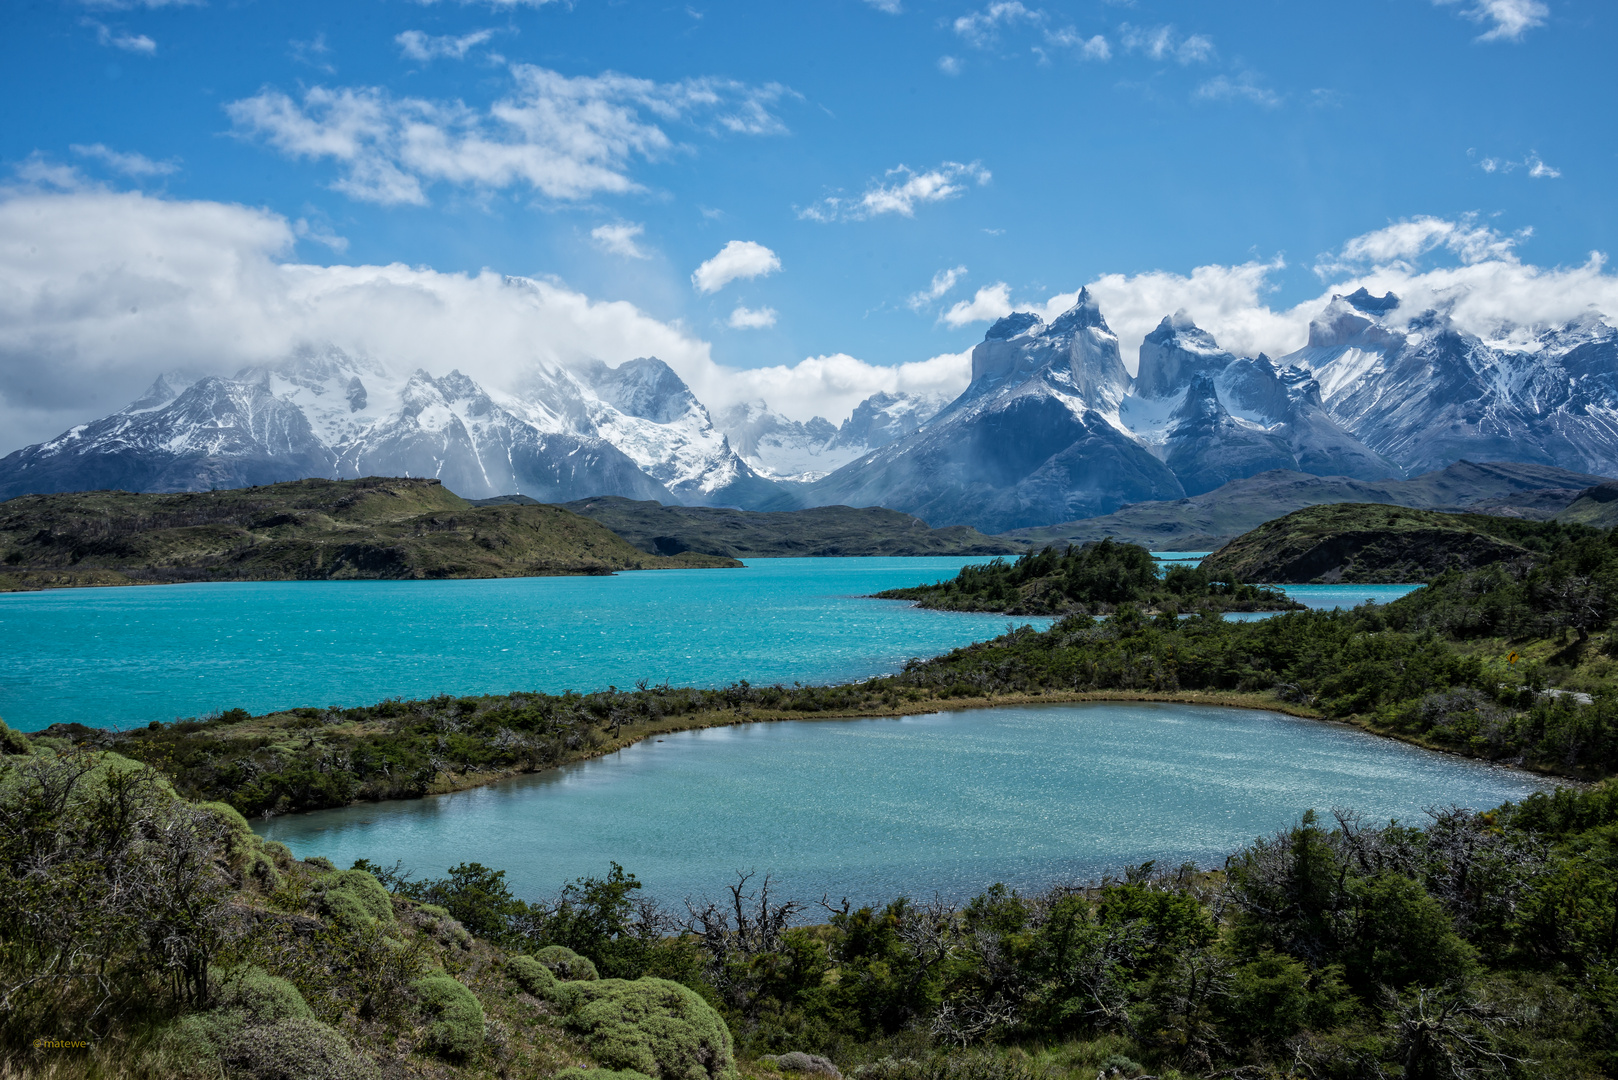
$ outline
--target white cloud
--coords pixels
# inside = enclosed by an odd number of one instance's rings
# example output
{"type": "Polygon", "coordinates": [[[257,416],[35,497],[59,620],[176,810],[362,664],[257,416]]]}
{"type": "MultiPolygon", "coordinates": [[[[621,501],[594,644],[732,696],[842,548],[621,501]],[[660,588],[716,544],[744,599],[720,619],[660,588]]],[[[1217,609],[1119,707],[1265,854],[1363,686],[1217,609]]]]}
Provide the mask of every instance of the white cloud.
{"type": "Polygon", "coordinates": [[[884,13],[896,15],[902,12],[900,0],[865,0],[869,5],[884,13]]]}
{"type": "Polygon", "coordinates": [[[601,249],[623,257],[642,260],[652,257],[637,244],[636,239],[644,234],[644,225],[636,223],[619,222],[598,226],[591,231],[591,237],[601,249]]]}
{"type": "Polygon", "coordinates": [[[800,218],[824,222],[843,220],[860,220],[891,213],[912,217],[917,204],[939,202],[956,197],[965,192],[969,182],[974,181],[981,186],[990,183],[993,175],[977,162],[968,163],[947,162],[920,174],[902,164],[886,172],[886,182],[874,181],[859,199],[851,200],[841,197],[827,197],[799,212],[800,218]]]}
{"type": "Polygon", "coordinates": [[[952,76],[958,75],[963,69],[962,63],[958,58],[948,55],[942,55],[937,62],[937,66],[942,73],[952,76]]]}
{"type": "Polygon", "coordinates": [[[1491,157],[1484,157],[1478,161],[1478,167],[1487,173],[1503,172],[1508,173],[1520,168],[1525,169],[1531,178],[1540,179],[1559,178],[1563,175],[1560,170],[1544,162],[1537,153],[1531,153],[1521,161],[1491,157]]]}
{"type": "Polygon", "coordinates": [[[1282,99],[1273,92],[1256,84],[1251,74],[1243,73],[1234,80],[1224,75],[1219,75],[1199,85],[1193,95],[1194,99],[1217,101],[1238,101],[1243,100],[1268,108],[1278,107],[1282,99]]]}
{"type": "Polygon", "coordinates": [[[324,245],[336,253],[340,254],[346,251],[349,245],[348,239],[337,234],[324,224],[309,221],[300,217],[293,224],[293,232],[296,237],[324,245]]]}
{"type": "Polygon", "coordinates": [[[980,11],[960,16],[953,21],[952,26],[955,33],[973,46],[982,48],[992,44],[1001,28],[1020,23],[1037,23],[1043,19],[1043,13],[1026,7],[1017,0],[997,0],[980,11]]]}
{"type": "Polygon", "coordinates": [[[952,328],[958,328],[979,321],[993,321],[1013,312],[1009,286],[1002,281],[991,285],[979,288],[970,301],[959,301],[943,314],[942,320],[952,328]]]}
{"type": "Polygon", "coordinates": [[[963,264],[952,268],[941,270],[934,275],[928,288],[915,293],[907,300],[907,304],[912,310],[919,311],[950,292],[968,270],[963,264]]]}
{"type": "Polygon", "coordinates": [[[60,191],[74,191],[87,190],[94,187],[76,167],[53,162],[37,151],[13,168],[14,175],[27,190],[54,189],[60,191]]]}
{"type": "Polygon", "coordinates": [[[155,40],[145,34],[131,34],[115,31],[106,25],[95,20],[86,19],[83,23],[96,30],[98,44],[148,56],[155,55],[157,47],[155,40]]]}
{"type": "Polygon", "coordinates": [[[0,199],[0,368],[0,454],[114,411],[139,395],[158,373],[174,370],[230,375],[244,365],[279,360],[302,343],[330,343],[406,372],[421,367],[438,374],[456,366],[494,391],[513,390],[537,364],[618,363],[641,356],[660,356],[715,410],[764,396],[776,409],[803,421],[819,414],[838,421],[872,392],[957,393],[967,384],[968,352],[892,366],[874,365],[844,354],[811,357],[796,364],[742,371],[713,362],[709,345],[679,323],[658,321],[629,303],[593,299],[558,283],[483,273],[441,273],[426,267],[289,263],[299,227],[268,211],[240,206],[98,191],[62,194],[9,190],[0,199]]]}
{"type": "Polygon", "coordinates": [[[774,251],[756,242],[731,240],[715,256],[703,262],[691,276],[692,283],[700,293],[715,293],[732,281],[745,278],[749,279],[769,275],[781,268],[781,261],[774,251]]]}
{"type": "Polygon", "coordinates": [[[417,30],[408,30],[397,35],[394,40],[399,46],[403,55],[410,59],[427,62],[440,57],[458,59],[463,59],[471,49],[491,39],[496,31],[486,29],[460,36],[433,36],[417,30]]]}
{"type": "MultiPolygon", "coordinates": [[[[441,273],[422,266],[317,266],[289,262],[300,227],[262,209],[97,190],[57,193],[11,189],[0,198],[0,394],[1,453],[122,407],[164,370],[230,374],[243,365],[280,359],[301,343],[330,343],[406,371],[421,367],[438,374],[457,366],[494,391],[514,389],[537,364],[617,363],[640,356],[661,356],[713,410],[760,397],[796,420],[823,414],[836,422],[872,392],[957,393],[967,384],[971,350],[893,366],[875,365],[842,353],[810,357],[795,364],[743,370],[715,363],[709,345],[680,324],[656,320],[630,303],[595,300],[558,283],[483,273],[441,273]]],[[[1166,314],[1183,308],[1233,353],[1281,355],[1304,344],[1309,320],[1335,293],[1395,291],[1402,299],[1400,314],[1444,308],[1462,329],[1489,337],[1618,309],[1618,280],[1597,254],[1575,267],[1540,268],[1504,254],[1427,270],[1408,263],[1412,250],[1457,260],[1439,236],[1477,231],[1476,223],[1452,222],[1449,232],[1428,225],[1403,241],[1375,233],[1349,241],[1343,249],[1394,256],[1393,261],[1332,279],[1317,296],[1283,309],[1267,301],[1281,260],[1099,277],[1088,283],[1132,365],[1141,339],[1166,314]]],[[[998,282],[974,296],[977,320],[993,319],[1015,307],[1053,318],[1073,302],[1075,291],[1013,306],[1009,287],[998,282]]]]}
{"type": "Polygon", "coordinates": [[[1152,27],[1136,27],[1126,23],[1120,27],[1120,39],[1125,51],[1141,53],[1155,60],[1171,59],[1184,66],[1213,59],[1215,51],[1212,39],[1200,33],[1181,38],[1171,24],[1152,27]]]}
{"type": "Polygon", "coordinates": [[[752,309],[739,305],[732,311],[727,323],[733,329],[761,329],[773,327],[777,320],[777,312],[772,308],[766,307],[758,309],[752,309]]]}
{"type": "Polygon", "coordinates": [[[788,90],[777,84],[756,86],[710,77],[663,84],[616,74],[570,77],[538,66],[512,65],[513,91],[483,112],[460,102],[393,97],[381,87],[310,88],[299,101],[271,87],[225,106],[238,134],[258,138],[293,158],[333,159],[342,171],[333,187],[357,199],[384,204],[427,204],[427,189],[434,181],[487,190],[525,185],[550,198],[571,200],[640,189],[628,173],[631,161],[660,158],[675,146],[660,124],[685,123],[743,135],[775,134],[786,129],[770,109],[788,90]]]}
{"type": "MultiPolygon", "coordinates": [[[[499,10],[511,10],[524,7],[539,8],[549,3],[556,2],[558,0],[456,0],[462,6],[471,6],[475,4],[485,4],[492,8],[499,10]]],[[[414,0],[423,7],[432,6],[439,0],[414,0]]]]}
{"type": "Polygon", "coordinates": [[[1316,273],[1322,278],[1368,265],[1410,267],[1416,258],[1438,249],[1445,249],[1467,264],[1491,260],[1514,260],[1514,248],[1533,233],[1530,228],[1508,235],[1478,223],[1472,214],[1455,221],[1426,215],[1400,221],[1352,239],[1336,254],[1324,256],[1316,263],[1316,273]]]}
{"type": "Polygon", "coordinates": [[[1104,61],[1111,59],[1112,53],[1110,45],[1105,37],[1099,34],[1086,38],[1074,28],[1068,27],[1045,33],[1046,41],[1054,46],[1073,49],[1081,59],[1104,61]]]}
{"type": "Polygon", "coordinates": [[[1470,5],[1460,13],[1478,23],[1492,24],[1492,28],[1480,35],[1478,41],[1495,41],[1500,40],[1521,41],[1527,30],[1543,25],[1549,15],[1549,8],[1540,0],[1433,0],[1438,6],[1451,6],[1462,2],[1470,5]]]}
{"type": "Polygon", "coordinates": [[[173,161],[156,161],[136,152],[121,152],[115,151],[100,143],[86,145],[73,143],[70,148],[74,154],[100,161],[115,171],[138,179],[172,174],[179,168],[178,163],[173,161]]]}

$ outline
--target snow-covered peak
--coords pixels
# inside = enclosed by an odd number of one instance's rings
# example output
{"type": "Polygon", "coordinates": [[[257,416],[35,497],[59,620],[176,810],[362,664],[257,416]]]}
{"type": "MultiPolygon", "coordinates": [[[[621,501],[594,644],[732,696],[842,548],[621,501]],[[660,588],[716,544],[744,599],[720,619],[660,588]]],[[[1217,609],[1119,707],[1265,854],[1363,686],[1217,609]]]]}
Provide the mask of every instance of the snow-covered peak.
{"type": "Polygon", "coordinates": [[[627,415],[662,423],[669,423],[693,411],[703,409],[682,379],[663,361],[653,357],[633,359],[611,369],[598,361],[585,371],[590,386],[602,400],[627,415]]]}
{"type": "Polygon", "coordinates": [[[1236,358],[1220,348],[1212,335],[1197,326],[1183,309],[1171,316],[1166,316],[1152,332],[1146,335],[1141,344],[1139,369],[1132,391],[1139,396],[1158,398],[1179,393],[1199,374],[1219,372],[1236,358]]]}
{"type": "Polygon", "coordinates": [[[972,385],[946,412],[955,413],[1024,386],[1028,393],[1054,393],[1068,399],[1072,408],[1115,416],[1130,381],[1120,356],[1117,337],[1107,325],[1093,296],[1082,290],[1074,306],[1047,326],[1035,313],[1014,313],[996,322],[972,353],[972,385]]]}

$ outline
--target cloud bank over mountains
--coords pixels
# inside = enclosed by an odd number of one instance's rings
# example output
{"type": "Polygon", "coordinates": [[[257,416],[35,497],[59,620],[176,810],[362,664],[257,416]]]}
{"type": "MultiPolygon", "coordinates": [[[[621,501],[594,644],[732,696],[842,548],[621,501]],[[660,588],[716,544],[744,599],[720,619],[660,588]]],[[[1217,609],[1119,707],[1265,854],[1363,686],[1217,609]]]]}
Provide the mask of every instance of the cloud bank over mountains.
{"type": "MultiPolygon", "coordinates": [[[[574,366],[652,356],[663,358],[714,410],[763,398],[781,413],[803,422],[818,414],[838,422],[873,392],[957,395],[970,378],[970,348],[888,367],[842,353],[809,357],[794,364],[741,370],[716,363],[708,343],[679,321],[664,322],[627,302],[590,297],[558,281],[437,271],[427,267],[305,264],[291,261],[299,224],[263,209],[100,190],[58,192],[11,190],[0,199],[0,378],[0,454],[122,407],[163,371],[226,375],[245,365],[281,358],[302,344],[328,343],[401,369],[460,370],[492,389],[514,386],[538,360],[574,366]]],[[[1140,342],[1167,314],[1182,310],[1236,354],[1281,356],[1305,343],[1309,320],[1332,295],[1363,287],[1404,297],[1400,313],[1445,309],[1461,329],[1489,340],[1530,344],[1535,327],[1618,310],[1618,280],[1597,252],[1580,265],[1547,268],[1520,261],[1515,250],[1523,237],[1501,234],[1476,221],[1416,218],[1350,240],[1317,263],[1321,295],[1279,310],[1267,301],[1280,260],[1101,276],[1085,283],[1119,336],[1125,365],[1134,369],[1140,342]],[[1423,265],[1438,255],[1453,265],[1423,265]]],[[[960,328],[1026,309],[1050,320],[1073,305],[1077,291],[1024,299],[1007,283],[994,283],[941,316],[960,328]]],[[[776,312],[738,307],[733,326],[763,326],[776,312]]],[[[628,231],[598,240],[634,244],[628,231]]],[[[769,263],[756,252],[747,270],[769,263]]]]}

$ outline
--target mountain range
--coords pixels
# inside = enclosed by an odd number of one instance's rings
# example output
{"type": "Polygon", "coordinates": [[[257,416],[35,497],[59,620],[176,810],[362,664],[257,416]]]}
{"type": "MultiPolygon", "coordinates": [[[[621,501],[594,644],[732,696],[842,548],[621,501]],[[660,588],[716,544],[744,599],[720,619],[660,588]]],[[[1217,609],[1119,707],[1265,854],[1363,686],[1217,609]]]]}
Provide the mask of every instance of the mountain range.
{"type": "Polygon", "coordinates": [[[145,491],[207,490],[298,478],[385,475],[434,477],[468,499],[518,493],[549,503],[608,495],[662,503],[775,510],[839,504],[888,506],[941,526],[965,525],[994,533],[1106,515],[1132,504],[1195,498],[1238,480],[1277,470],[1374,484],[1471,460],[1517,461],[1600,476],[1618,472],[1618,333],[1597,314],[1531,334],[1508,326],[1496,342],[1463,333],[1442,311],[1404,312],[1399,297],[1359,292],[1334,298],[1312,322],[1306,346],[1282,358],[1236,356],[1182,312],[1169,315],[1141,342],[1139,369],[1132,377],[1097,301],[1086,290],[1055,320],[1020,311],[995,322],[972,354],[970,384],[955,400],[898,394],[874,394],[841,423],[789,420],[758,400],[712,414],[670,367],[654,358],[568,368],[540,363],[506,391],[490,391],[462,373],[395,372],[380,361],[310,346],[279,362],[195,380],[164,376],[127,408],[0,459],[0,495],[111,488],[145,491]]]}

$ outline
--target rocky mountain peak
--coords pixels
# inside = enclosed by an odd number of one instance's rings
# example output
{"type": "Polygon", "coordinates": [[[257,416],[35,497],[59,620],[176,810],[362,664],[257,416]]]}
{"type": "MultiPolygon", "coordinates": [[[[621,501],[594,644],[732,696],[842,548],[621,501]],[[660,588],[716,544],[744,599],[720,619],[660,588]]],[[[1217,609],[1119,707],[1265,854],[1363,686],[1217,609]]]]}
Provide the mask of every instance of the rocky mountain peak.
{"type": "Polygon", "coordinates": [[[586,373],[591,387],[603,400],[624,414],[660,423],[669,423],[696,409],[705,412],[685,383],[666,363],[653,356],[626,361],[613,369],[598,361],[590,366],[586,373]]]}
{"type": "Polygon", "coordinates": [[[1014,312],[994,322],[986,333],[985,340],[1008,340],[1043,327],[1043,321],[1041,317],[1031,312],[1014,312]]]}
{"type": "Polygon", "coordinates": [[[1199,374],[1219,372],[1236,359],[1220,348],[1211,334],[1197,326],[1184,309],[1164,318],[1157,327],[1142,340],[1138,373],[1133,385],[1136,394],[1146,397],[1158,398],[1177,393],[1189,385],[1199,374]]]}
{"type": "MultiPolygon", "coordinates": [[[[1390,290],[1381,297],[1375,297],[1363,286],[1353,293],[1339,297],[1358,310],[1373,316],[1382,316],[1397,308],[1400,303],[1400,298],[1390,290]]],[[[1334,299],[1340,298],[1334,295],[1334,299]]]]}

